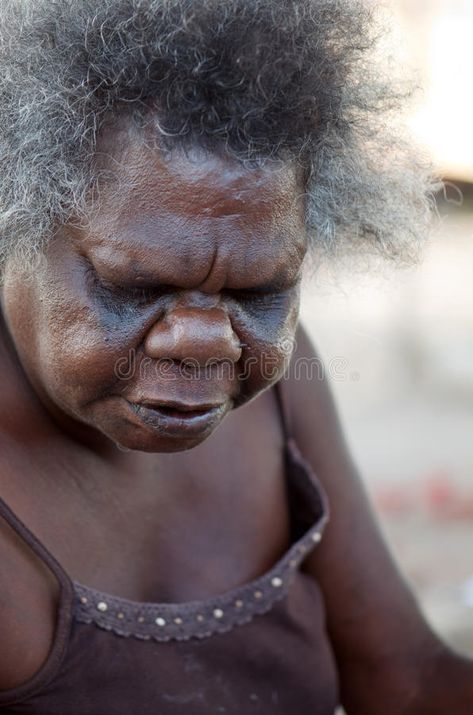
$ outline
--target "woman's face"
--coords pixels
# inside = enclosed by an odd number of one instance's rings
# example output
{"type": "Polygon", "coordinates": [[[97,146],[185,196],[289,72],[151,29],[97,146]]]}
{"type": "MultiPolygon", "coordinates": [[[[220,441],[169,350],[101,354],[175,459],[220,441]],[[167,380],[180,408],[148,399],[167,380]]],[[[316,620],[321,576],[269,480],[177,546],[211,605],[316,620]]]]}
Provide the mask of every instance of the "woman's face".
{"type": "Polygon", "coordinates": [[[208,437],[229,410],[250,400],[281,377],[289,359],[297,320],[301,267],[306,248],[302,191],[294,167],[271,164],[261,168],[246,168],[234,160],[204,153],[174,151],[170,156],[146,145],[139,131],[130,127],[107,133],[99,146],[104,165],[116,177],[102,186],[95,211],[91,211],[86,227],[63,226],[49,244],[35,274],[28,279],[13,265],[7,266],[3,291],[3,312],[23,368],[44,405],[69,429],[87,426],[95,438],[100,433],[124,448],[159,452],[189,449],[208,437]]]}

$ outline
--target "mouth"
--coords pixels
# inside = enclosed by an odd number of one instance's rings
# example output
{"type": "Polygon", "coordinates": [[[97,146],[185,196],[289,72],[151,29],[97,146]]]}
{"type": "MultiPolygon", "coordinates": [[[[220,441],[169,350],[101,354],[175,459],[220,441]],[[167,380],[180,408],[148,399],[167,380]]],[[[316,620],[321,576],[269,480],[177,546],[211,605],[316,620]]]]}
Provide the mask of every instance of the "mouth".
{"type": "Polygon", "coordinates": [[[173,402],[158,403],[152,402],[142,402],[138,403],[129,403],[132,412],[137,419],[160,434],[178,438],[187,438],[203,436],[212,431],[222,419],[227,410],[228,405],[224,403],[216,404],[188,404],[173,402]]]}

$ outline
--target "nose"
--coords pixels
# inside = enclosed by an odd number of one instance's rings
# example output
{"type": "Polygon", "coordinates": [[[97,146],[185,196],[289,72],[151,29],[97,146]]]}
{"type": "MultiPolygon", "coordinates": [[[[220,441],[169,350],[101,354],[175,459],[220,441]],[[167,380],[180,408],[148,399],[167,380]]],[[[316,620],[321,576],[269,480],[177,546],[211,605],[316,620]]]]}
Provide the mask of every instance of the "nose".
{"type": "Polygon", "coordinates": [[[204,366],[217,361],[228,361],[236,363],[240,359],[242,352],[239,341],[232,327],[228,314],[221,308],[180,308],[176,307],[150,329],[145,340],[145,351],[148,357],[155,359],[169,359],[181,362],[189,361],[200,366],[204,366]]]}

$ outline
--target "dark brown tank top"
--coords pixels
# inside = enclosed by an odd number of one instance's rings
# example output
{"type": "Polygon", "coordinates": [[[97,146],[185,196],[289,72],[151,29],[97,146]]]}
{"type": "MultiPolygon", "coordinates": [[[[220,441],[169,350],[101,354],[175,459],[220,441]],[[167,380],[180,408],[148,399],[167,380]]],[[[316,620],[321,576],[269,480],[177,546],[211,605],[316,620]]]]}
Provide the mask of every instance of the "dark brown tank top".
{"type": "Polygon", "coordinates": [[[210,599],[180,604],[135,602],[100,592],[71,580],[56,560],[0,498],[0,514],[54,574],[60,585],[60,601],[53,648],[41,670],[24,685],[0,694],[0,710],[4,712],[40,715],[206,715],[214,714],[241,715],[277,713],[287,715],[334,715],[338,702],[338,687],[335,663],[325,630],[323,601],[315,580],[300,569],[302,562],[320,541],[328,518],[327,500],[321,486],[290,436],[281,391],[277,391],[284,426],[287,491],[291,516],[292,544],[287,552],[269,571],[254,581],[210,599]]]}

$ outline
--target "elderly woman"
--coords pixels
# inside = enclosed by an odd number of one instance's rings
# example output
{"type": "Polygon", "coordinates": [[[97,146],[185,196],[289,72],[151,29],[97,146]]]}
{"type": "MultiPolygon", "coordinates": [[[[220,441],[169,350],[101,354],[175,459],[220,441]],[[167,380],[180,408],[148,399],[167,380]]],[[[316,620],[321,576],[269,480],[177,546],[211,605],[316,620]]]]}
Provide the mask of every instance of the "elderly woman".
{"type": "Polygon", "coordinates": [[[369,10],[355,0],[3,0],[1,21],[0,194],[2,285],[0,451],[0,711],[38,715],[271,714],[330,715],[341,701],[350,715],[470,715],[473,710],[473,665],[449,652],[430,631],[388,555],[343,442],[327,386],[296,375],[297,359],[317,359],[298,322],[299,289],[305,258],[322,246],[362,246],[402,256],[420,233],[426,215],[425,178],[401,143],[384,133],[382,115],[396,97],[379,80],[366,53],[372,44],[369,10]]]}

